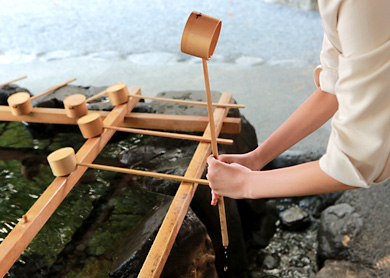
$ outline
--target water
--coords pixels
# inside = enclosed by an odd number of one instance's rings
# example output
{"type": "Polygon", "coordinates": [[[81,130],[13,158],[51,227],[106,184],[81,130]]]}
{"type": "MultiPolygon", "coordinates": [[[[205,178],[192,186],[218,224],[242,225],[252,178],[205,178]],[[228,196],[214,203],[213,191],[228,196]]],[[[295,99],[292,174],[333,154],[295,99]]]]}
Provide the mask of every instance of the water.
{"type": "MultiPolygon", "coordinates": [[[[128,175],[118,175],[112,172],[88,170],[81,180],[72,190],[20,257],[11,270],[8,277],[24,278],[28,273],[29,277],[55,277],[65,274],[69,277],[107,277],[107,270],[112,262],[112,257],[118,246],[118,242],[126,236],[126,232],[131,230],[148,211],[161,201],[161,196],[145,191],[137,183],[132,183],[128,175]],[[129,181],[121,182],[126,177],[129,181]]],[[[76,133],[58,133],[54,138],[40,139],[33,139],[23,123],[15,122],[1,122],[0,127],[0,242],[5,238],[39,197],[54,178],[49,167],[46,162],[46,155],[56,149],[66,146],[71,146],[77,149],[86,141],[76,133]]],[[[118,144],[112,143],[97,158],[111,164],[118,160],[118,152],[111,152],[118,144]]],[[[131,148],[133,142],[141,139],[130,136],[128,140],[121,141],[120,148],[131,148]]]]}
{"type": "Polygon", "coordinates": [[[37,59],[47,61],[83,56],[100,59],[122,59],[128,57],[134,62],[134,58],[145,53],[158,54],[165,60],[166,53],[175,53],[179,61],[192,59],[180,52],[180,42],[185,23],[190,13],[194,10],[220,18],[223,23],[220,37],[214,59],[232,61],[242,56],[260,57],[271,63],[291,62],[310,63],[317,61],[322,39],[322,32],[320,18],[318,12],[309,11],[267,3],[256,0],[240,1],[236,0],[198,1],[159,0],[152,3],[145,1],[79,1],[75,0],[61,1],[27,1],[29,0],[13,1],[0,0],[0,26],[6,26],[0,39],[0,63],[9,63],[30,62],[37,59]]]}

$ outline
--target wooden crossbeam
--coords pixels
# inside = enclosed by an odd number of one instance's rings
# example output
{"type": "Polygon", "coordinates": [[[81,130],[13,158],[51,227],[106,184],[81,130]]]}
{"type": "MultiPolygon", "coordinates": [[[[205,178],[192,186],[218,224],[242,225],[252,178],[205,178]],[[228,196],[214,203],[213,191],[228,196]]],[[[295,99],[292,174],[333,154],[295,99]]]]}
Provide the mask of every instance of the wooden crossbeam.
{"type": "MultiPolygon", "coordinates": [[[[195,192],[197,188],[197,184],[182,182],[179,187],[158,233],[149,252],[141,270],[138,276],[140,278],[160,277],[165,264],[188,209],[195,192]]],[[[199,143],[197,148],[186,172],[185,177],[200,178],[204,170],[207,158],[210,154],[211,148],[209,143],[199,143]]],[[[218,108],[214,111],[215,129],[215,134],[218,135],[222,129],[223,118],[227,116],[228,108],[218,108]]],[[[231,103],[232,95],[228,93],[223,93],[218,103],[231,103]]],[[[205,131],[203,136],[210,137],[210,126],[208,126],[205,131]]]]}
{"type": "MultiPolygon", "coordinates": [[[[67,177],[57,177],[48,187],[21,220],[8,235],[0,245],[0,277],[4,276],[36,235],[68,194],[87,169],[86,167],[79,167],[67,177]]],[[[89,139],[79,150],[76,155],[78,161],[86,163],[92,163],[93,161],[108,142],[115,132],[115,130],[106,129],[99,137],[89,139]]],[[[104,125],[109,126],[117,126],[122,123],[126,114],[135,107],[139,99],[134,99],[125,104],[118,105],[108,114],[104,121],[104,125]]]]}
{"type": "MultiPolygon", "coordinates": [[[[147,113],[130,113],[125,116],[125,120],[121,125],[122,127],[141,128],[148,129],[181,131],[194,132],[203,132],[208,124],[208,116],[177,115],[148,113],[147,113]]],[[[64,109],[48,108],[33,108],[31,113],[27,115],[16,116],[12,115],[9,106],[0,106],[0,121],[21,121],[35,123],[43,123],[62,124],[77,125],[77,119],[68,118],[65,113],[64,109]]],[[[241,132],[241,118],[235,118],[225,117],[223,120],[223,124],[221,133],[236,134],[241,132]]],[[[95,113],[99,113],[104,119],[110,113],[106,111],[93,111],[95,113]]]]}

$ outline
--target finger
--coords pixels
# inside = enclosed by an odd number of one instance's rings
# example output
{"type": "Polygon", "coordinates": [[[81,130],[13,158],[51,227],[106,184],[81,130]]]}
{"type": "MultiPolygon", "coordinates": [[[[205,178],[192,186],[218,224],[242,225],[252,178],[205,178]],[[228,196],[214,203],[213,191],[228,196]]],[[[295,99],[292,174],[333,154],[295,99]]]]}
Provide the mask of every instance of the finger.
{"type": "Polygon", "coordinates": [[[207,159],[207,164],[210,165],[216,160],[211,154],[207,159]]]}
{"type": "Polygon", "coordinates": [[[211,205],[215,206],[217,204],[218,200],[218,195],[213,191],[215,190],[211,190],[212,197],[211,204],[211,205]]]}

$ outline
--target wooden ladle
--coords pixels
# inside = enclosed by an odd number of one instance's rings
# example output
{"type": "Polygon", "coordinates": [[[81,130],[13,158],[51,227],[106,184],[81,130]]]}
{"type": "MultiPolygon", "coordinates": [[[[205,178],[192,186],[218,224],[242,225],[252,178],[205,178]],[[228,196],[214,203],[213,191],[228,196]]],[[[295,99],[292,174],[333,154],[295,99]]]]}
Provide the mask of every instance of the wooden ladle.
{"type": "MultiPolygon", "coordinates": [[[[181,45],[181,51],[184,53],[201,58],[202,60],[207,100],[207,105],[209,121],[213,156],[218,159],[218,151],[216,137],[211,94],[207,64],[207,60],[210,60],[216,47],[220,33],[222,24],[221,20],[198,12],[193,11],[190,15],[185,26],[182,36],[181,45]]],[[[228,236],[224,201],[223,196],[218,196],[218,204],[221,228],[223,246],[227,247],[229,243],[228,236]]]]}
{"type": "Polygon", "coordinates": [[[76,80],[76,78],[67,81],[59,85],[53,87],[37,95],[35,95],[30,97],[30,94],[26,92],[19,92],[14,94],[9,97],[8,97],[7,101],[11,110],[11,112],[14,116],[25,115],[29,114],[32,110],[32,105],[31,101],[39,97],[52,92],[67,85],[72,82],[76,80]]]}

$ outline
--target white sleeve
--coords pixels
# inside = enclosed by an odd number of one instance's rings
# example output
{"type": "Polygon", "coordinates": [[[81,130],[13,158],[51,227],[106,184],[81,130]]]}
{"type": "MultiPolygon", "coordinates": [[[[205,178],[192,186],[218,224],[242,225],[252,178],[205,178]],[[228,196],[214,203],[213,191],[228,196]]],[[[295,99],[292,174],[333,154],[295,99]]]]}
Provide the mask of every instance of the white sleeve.
{"type": "Polygon", "coordinates": [[[332,122],[332,129],[326,154],[320,160],[320,168],[330,176],[348,185],[362,187],[368,187],[374,183],[383,181],[390,176],[388,164],[390,149],[390,15],[390,0],[369,1],[365,0],[345,0],[340,2],[338,18],[337,31],[341,47],[338,62],[338,79],[334,88],[339,104],[339,109],[334,116],[332,122]]]}
{"type": "Polygon", "coordinates": [[[338,78],[338,57],[340,53],[335,47],[329,40],[326,34],[324,32],[324,36],[322,45],[322,49],[320,55],[320,59],[321,65],[315,69],[314,74],[314,79],[317,87],[321,87],[321,90],[335,95],[335,85],[338,78]]]}

